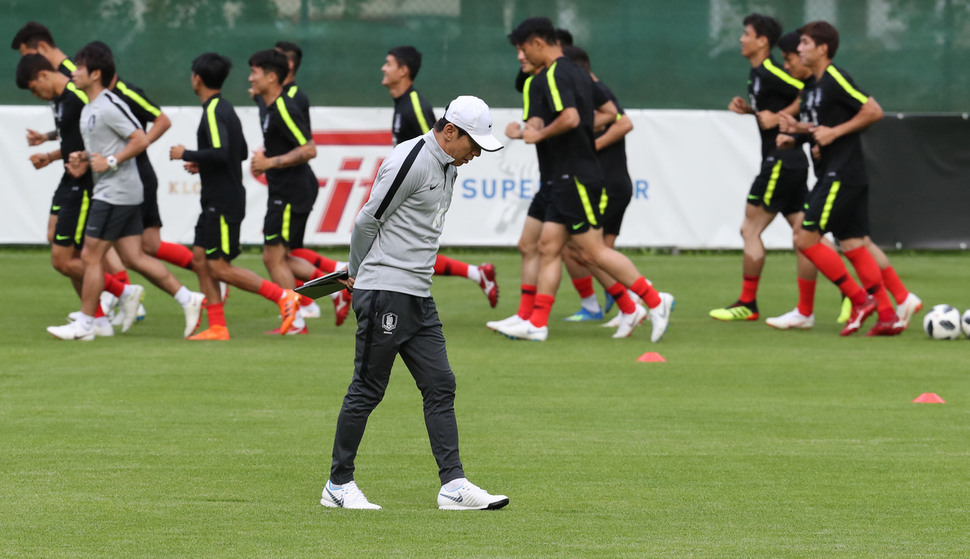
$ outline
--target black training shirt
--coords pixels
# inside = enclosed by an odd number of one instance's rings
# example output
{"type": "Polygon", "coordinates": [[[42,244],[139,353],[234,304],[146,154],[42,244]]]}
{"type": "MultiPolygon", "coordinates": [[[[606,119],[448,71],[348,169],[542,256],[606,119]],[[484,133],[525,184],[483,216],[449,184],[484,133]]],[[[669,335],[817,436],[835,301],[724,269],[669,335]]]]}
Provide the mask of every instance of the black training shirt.
{"type": "MultiPolygon", "coordinates": [[[[849,75],[830,63],[820,80],[808,80],[802,92],[801,111],[801,120],[820,126],[835,127],[853,118],[868,100],[868,94],[857,88],[849,75]]],[[[817,166],[824,173],[837,173],[841,180],[859,184],[869,184],[863,157],[860,132],[856,132],[838,138],[831,144],[820,148],[820,159],[817,166]]]]}
{"type": "MultiPolygon", "coordinates": [[[[566,57],[560,57],[551,65],[541,77],[544,81],[542,89],[544,112],[549,115],[546,126],[567,108],[575,108],[579,115],[580,125],[560,135],[548,138],[540,143],[548,143],[551,156],[549,170],[552,179],[558,180],[572,176],[576,176],[585,181],[600,181],[602,176],[595,152],[593,129],[595,102],[594,86],[590,74],[566,57]]],[[[530,87],[534,87],[541,76],[536,75],[530,87]]],[[[543,167],[542,159],[543,153],[540,149],[540,168],[543,167]]]]}
{"type": "Polygon", "coordinates": [[[412,86],[402,95],[394,99],[394,111],[392,123],[392,131],[394,146],[428,132],[434,124],[436,119],[431,106],[412,86]]]}
{"type": "MultiPolygon", "coordinates": [[[[313,141],[310,127],[296,101],[284,93],[266,107],[262,120],[262,125],[265,155],[269,158],[283,155],[298,147],[313,141]]],[[[293,212],[306,213],[311,212],[319,187],[315,176],[308,162],[293,166],[279,169],[269,169],[266,173],[270,196],[276,195],[287,199],[292,205],[293,212]]]]}
{"type": "Polygon", "coordinates": [[[220,94],[216,94],[203,104],[203,113],[197,132],[197,150],[193,151],[186,150],[183,155],[183,160],[198,163],[202,188],[200,201],[203,211],[215,211],[225,216],[227,221],[233,223],[241,222],[245,216],[246,195],[242,180],[242,162],[247,158],[248,148],[243,133],[241,124],[230,102],[222,98],[220,94]]]}
{"type": "MultiPolygon", "coordinates": [[[[798,97],[804,87],[804,83],[792,77],[781,69],[772,58],[768,57],[757,67],[751,68],[748,83],[748,92],[749,104],[754,112],[766,110],[776,113],[791,105],[798,97]]],[[[761,137],[762,159],[774,156],[783,161],[786,168],[801,169],[807,168],[808,163],[803,151],[799,148],[793,149],[777,149],[776,140],[779,130],[777,126],[770,129],[762,129],[759,125],[759,130],[761,137]]]]}

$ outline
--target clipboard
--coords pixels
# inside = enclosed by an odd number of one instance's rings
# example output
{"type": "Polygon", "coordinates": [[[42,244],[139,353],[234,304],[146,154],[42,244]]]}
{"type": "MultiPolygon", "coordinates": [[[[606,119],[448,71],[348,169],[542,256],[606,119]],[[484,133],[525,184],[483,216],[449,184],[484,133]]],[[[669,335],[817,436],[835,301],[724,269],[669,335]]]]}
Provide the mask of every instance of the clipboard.
{"type": "Polygon", "coordinates": [[[324,276],[305,283],[301,286],[294,289],[299,294],[315,299],[318,299],[332,294],[346,288],[345,284],[339,283],[339,280],[346,280],[349,276],[347,268],[330,273],[324,276]]]}

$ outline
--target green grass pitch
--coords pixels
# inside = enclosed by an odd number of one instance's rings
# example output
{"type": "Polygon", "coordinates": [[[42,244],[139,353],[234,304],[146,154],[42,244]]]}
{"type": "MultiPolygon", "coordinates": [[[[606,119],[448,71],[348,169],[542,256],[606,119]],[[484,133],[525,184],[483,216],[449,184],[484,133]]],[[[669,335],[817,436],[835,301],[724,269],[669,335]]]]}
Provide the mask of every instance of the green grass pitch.
{"type": "MultiPolygon", "coordinates": [[[[325,509],[317,501],[328,475],[335,418],[352,372],[354,319],[336,329],[328,302],[322,319],[310,321],[310,335],[284,339],[262,335],[277,325],[277,308],[256,296],[233,290],[225,308],[232,341],[196,343],[181,340],[181,310],[167,295],[146,286],[148,317],[126,334],[89,343],[56,341],[44,331],[79,306],[68,282],[51,269],[46,250],[0,249],[0,494],[0,557],[970,557],[970,469],[970,341],[933,342],[921,331],[922,312],[903,336],[891,338],[839,337],[837,290],[822,278],[819,282],[814,331],[774,332],[762,319],[791,310],[797,298],[792,254],[769,253],[760,293],[761,322],[722,324],[707,317],[708,310],[734,301],[740,288],[740,254],[631,254],[640,271],[678,298],[670,329],[660,344],[649,343],[649,322],[630,339],[614,340],[604,327],[561,322],[579,306],[573,288],[563,282],[546,343],[513,342],[485,329],[485,321],[509,316],[517,309],[519,264],[517,253],[446,250],[447,255],[474,263],[494,261],[502,293],[498,309],[491,309],[476,286],[459,278],[437,278],[433,287],[458,383],[457,409],[465,468],[472,482],[512,500],[502,511],[453,513],[435,510],[438,483],[415,384],[399,361],[385,400],[372,416],[358,457],[357,482],[382,512],[325,509]],[[945,405],[910,403],[923,392],[939,393],[945,405]],[[648,351],[660,352],[666,363],[637,362],[648,351]]],[[[970,261],[965,254],[889,254],[900,276],[928,307],[943,302],[967,309],[970,261]]],[[[248,251],[237,262],[265,274],[258,255],[248,251]]],[[[180,270],[177,275],[194,288],[195,278],[180,270]]]]}

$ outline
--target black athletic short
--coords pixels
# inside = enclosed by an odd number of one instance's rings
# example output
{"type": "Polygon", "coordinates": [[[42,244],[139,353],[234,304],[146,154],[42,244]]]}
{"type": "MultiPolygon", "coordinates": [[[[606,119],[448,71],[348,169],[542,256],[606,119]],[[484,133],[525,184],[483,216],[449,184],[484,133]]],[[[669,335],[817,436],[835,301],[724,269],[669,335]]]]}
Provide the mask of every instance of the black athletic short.
{"type": "Polygon", "coordinates": [[[581,234],[592,228],[602,228],[602,218],[600,206],[602,190],[600,183],[591,181],[587,184],[577,176],[565,176],[565,177],[547,182],[542,185],[543,189],[549,188],[550,202],[547,206],[548,210],[545,221],[564,224],[569,234],[581,234]]]}
{"type": "Polygon", "coordinates": [[[115,241],[124,237],[142,234],[141,205],[115,205],[99,200],[92,200],[86,226],[84,230],[85,235],[108,241],[115,241]]]}
{"type": "Polygon", "coordinates": [[[240,231],[241,223],[232,223],[227,221],[224,215],[217,212],[205,210],[201,213],[198,219],[195,230],[194,246],[203,248],[207,259],[211,260],[220,259],[231,261],[241,254],[240,237],[240,231]]]}
{"type": "Polygon", "coordinates": [[[805,214],[802,228],[811,231],[830,232],[839,240],[869,236],[868,193],[868,184],[843,183],[836,172],[824,174],[809,194],[805,207],[805,214]]]}
{"type": "Polygon", "coordinates": [[[264,221],[264,245],[286,244],[290,249],[303,248],[303,239],[309,213],[297,213],[292,211],[292,206],[287,200],[272,195],[267,201],[267,211],[264,221]]]}
{"type": "Polygon", "coordinates": [[[625,212],[632,199],[632,182],[628,175],[624,177],[608,178],[601,198],[600,211],[602,215],[602,225],[604,235],[618,236],[621,228],[625,212]]]}
{"type": "Polygon", "coordinates": [[[80,248],[83,244],[86,223],[91,202],[89,192],[79,185],[73,185],[69,196],[61,196],[54,231],[53,244],[67,247],[74,246],[80,248]]]}
{"type": "Polygon", "coordinates": [[[768,157],[763,161],[760,173],[754,180],[747,198],[747,203],[756,206],[761,206],[770,213],[780,213],[786,216],[803,210],[808,193],[807,184],[807,169],[792,169],[784,165],[782,160],[772,157],[768,157]]]}
{"type": "Polygon", "coordinates": [[[548,190],[547,188],[540,188],[533,197],[533,198],[528,209],[527,216],[544,222],[546,219],[547,207],[549,203],[548,190]]]}
{"type": "Polygon", "coordinates": [[[144,191],[144,200],[142,204],[142,219],[144,228],[157,227],[162,227],[162,222],[160,216],[157,199],[158,181],[157,176],[147,158],[137,158],[137,165],[144,191]]]}

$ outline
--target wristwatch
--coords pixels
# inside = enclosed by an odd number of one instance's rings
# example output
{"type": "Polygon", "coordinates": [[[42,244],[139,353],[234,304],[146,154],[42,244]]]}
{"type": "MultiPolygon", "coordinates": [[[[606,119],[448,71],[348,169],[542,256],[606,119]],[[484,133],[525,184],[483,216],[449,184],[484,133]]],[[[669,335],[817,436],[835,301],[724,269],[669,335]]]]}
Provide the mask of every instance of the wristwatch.
{"type": "Polygon", "coordinates": [[[117,171],[118,167],[118,163],[117,159],[114,155],[106,156],[106,161],[111,171],[117,171]]]}

